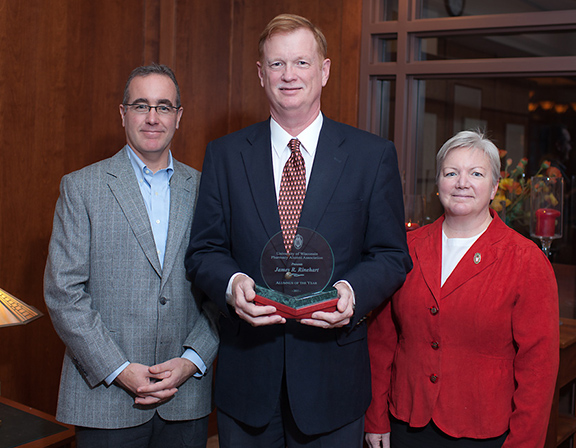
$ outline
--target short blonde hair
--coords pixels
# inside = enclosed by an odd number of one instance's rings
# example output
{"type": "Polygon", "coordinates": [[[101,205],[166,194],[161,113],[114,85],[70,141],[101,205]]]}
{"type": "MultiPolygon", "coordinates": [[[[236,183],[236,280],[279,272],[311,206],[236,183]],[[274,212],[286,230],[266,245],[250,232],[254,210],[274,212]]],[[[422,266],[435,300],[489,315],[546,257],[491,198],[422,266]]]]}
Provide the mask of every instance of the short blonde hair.
{"type": "Polygon", "coordinates": [[[318,46],[318,50],[323,59],[327,59],[327,41],[322,31],[306,18],[292,14],[280,14],[271,20],[261,34],[259,41],[259,55],[260,61],[263,61],[264,45],[267,40],[273,35],[279,33],[290,33],[302,28],[310,30],[313,34],[318,46]]]}

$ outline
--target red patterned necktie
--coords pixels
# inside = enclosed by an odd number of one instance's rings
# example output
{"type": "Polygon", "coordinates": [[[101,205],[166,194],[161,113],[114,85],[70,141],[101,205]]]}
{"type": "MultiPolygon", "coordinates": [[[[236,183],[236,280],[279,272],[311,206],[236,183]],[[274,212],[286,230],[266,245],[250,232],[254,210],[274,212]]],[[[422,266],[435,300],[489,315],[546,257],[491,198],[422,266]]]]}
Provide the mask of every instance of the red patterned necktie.
{"type": "Polygon", "coordinates": [[[284,167],[281,180],[278,205],[281,225],[286,252],[290,253],[300,218],[300,215],[306,192],[306,184],[305,163],[300,150],[300,141],[297,139],[291,139],[288,145],[291,150],[291,155],[284,167]]]}

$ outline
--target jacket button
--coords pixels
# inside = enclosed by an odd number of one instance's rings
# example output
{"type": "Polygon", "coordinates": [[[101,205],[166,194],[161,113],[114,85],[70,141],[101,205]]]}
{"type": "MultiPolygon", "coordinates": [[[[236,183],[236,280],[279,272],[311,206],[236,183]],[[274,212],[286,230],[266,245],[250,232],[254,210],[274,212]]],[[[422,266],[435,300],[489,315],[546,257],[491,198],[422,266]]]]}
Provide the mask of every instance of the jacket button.
{"type": "Polygon", "coordinates": [[[165,305],[167,303],[167,299],[165,297],[161,297],[159,300],[159,301],[161,305],[165,305]]]}
{"type": "Polygon", "coordinates": [[[438,308],[433,306],[433,307],[430,308],[430,312],[432,315],[436,315],[439,311],[438,308]]]}
{"type": "Polygon", "coordinates": [[[432,383],[436,383],[438,380],[438,376],[435,374],[431,374],[430,376],[430,380],[432,383]]]}
{"type": "Polygon", "coordinates": [[[437,350],[439,347],[439,343],[436,341],[432,341],[431,344],[432,349],[437,350]]]}

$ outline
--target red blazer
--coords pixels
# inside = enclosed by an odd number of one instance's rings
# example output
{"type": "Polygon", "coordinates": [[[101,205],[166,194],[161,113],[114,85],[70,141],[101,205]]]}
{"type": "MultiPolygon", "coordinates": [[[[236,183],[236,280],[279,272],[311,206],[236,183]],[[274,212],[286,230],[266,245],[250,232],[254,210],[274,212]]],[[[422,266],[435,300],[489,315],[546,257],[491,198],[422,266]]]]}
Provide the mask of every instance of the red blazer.
{"type": "Polygon", "coordinates": [[[366,432],[385,433],[390,431],[388,412],[415,427],[423,427],[433,420],[442,431],[453,437],[484,438],[496,437],[511,430],[503,447],[540,447],[544,444],[559,362],[559,316],[557,286],[552,267],[542,252],[535,244],[509,228],[495,215],[486,232],[476,241],[441,288],[441,231],[443,219],[408,234],[408,242],[414,266],[402,288],[374,316],[369,328],[369,347],[372,372],[373,399],[366,415],[366,432]]]}

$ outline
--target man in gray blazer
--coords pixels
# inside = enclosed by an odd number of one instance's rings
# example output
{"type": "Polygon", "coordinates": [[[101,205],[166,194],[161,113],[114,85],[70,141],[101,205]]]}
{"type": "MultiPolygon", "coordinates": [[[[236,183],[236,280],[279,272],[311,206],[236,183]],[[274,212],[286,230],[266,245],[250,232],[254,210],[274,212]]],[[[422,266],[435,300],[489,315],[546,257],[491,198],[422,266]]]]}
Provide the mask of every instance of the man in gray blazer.
{"type": "Polygon", "coordinates": [[[185,273],[184,263],[200,175],[197,171],[173,159],[169,147],[183,113],[178,85],[172,71],[166,66],[152,65],[135,69],[128,79],[120,112],[128,144],[114,156],[67,175],[62,180],[55,215],[45,275],[45,300],[55,328],[67,348],[62,371],[57,416],[60,421],[77,426],[77,447],[205,447],[211,402],[212,365],[219,343],[211,311],[198,294],[194,296],[185,273]]]}

